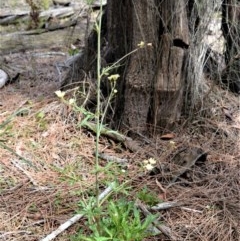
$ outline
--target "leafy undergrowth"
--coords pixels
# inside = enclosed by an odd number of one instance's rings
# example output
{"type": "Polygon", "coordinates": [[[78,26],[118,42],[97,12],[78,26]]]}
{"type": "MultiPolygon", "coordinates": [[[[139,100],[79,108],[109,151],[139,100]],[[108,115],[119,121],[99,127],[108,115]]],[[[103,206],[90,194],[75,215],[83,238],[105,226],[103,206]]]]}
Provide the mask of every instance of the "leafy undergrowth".
{"type": "MultiPolygon", "coordinates": [[[[102,203],[102,208],[98,215],[101,221],[102,232],[108,233],[114,228],[117,239],[108,240],[126,240],[127,232],[134,236],[128,240],[143,240],[142,226],[138,224],[144,215],[133,204],[138,199],[146,205],[152,206],[164,202],[176,202],[174,206],[163,210],[151,211],[159,224],[163,224],[169,228],[171,236],[178,240],[214,240],[218,241],[227,240],[240,240],[239,225],[240,210],[239,203],[240,187],[239,158],[240,160],[238,133],[240,126],[239,111],[237,107],[237,97],[225,92],[227,103],[217,117],[206,118],[178,130],[167,138],[156,137],[145,142],[140,140],[141,151],[131,153],[124,145],[102,136],[100,142],[100,150],[106,154],[127,160],[127,165],[121,166],[101,160],[99,178],[102,191],[112,182],[116,182],[119,188],[113,191],[110,197],[102,203]],[[172,160],[181,150],[200,147],[208,154],[205,161],[196,163],[193,167],[171,184],[169,178],[165,177],[163,170],[171,170],[172,160]],[[146,160],[155,160],[149,163],[156,168],[149,172],[146,168],[146,160]],[[230,112],[230,106],[234,107],[230,112]]],[[[47,235],[77,213],[84,213],[95,194],[95,171],[94,162],[95,136],[92,132],[81,127],[83,117],[81,113],[74,113],[71,106],[64,104],[53,94],[54,88],[44,92],[42,88],[43,84],[39,82],[36,86],[36,95],[26,95],[22,88],[16,85],[8,86],[1,90],[0,125],[0,240],[39,240],[47,235]]],[[[55,240],[82,240],[80,233],[90,238],[96,226],[84,217],[58,236],[55,240]]],[[[144,239],[145,240],[174,240],[163,234],[158,234],[144,239]]]]}

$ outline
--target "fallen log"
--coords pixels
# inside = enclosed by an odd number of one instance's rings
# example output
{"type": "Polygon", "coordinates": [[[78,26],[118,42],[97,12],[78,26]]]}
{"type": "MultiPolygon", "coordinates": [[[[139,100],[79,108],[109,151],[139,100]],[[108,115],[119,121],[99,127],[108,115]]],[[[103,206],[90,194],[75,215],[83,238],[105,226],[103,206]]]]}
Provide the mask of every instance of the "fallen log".
{"type": "MultiPolygon", "coordinates": [[[[39,14],[39,18],[40,22],[44,24],[50,17],[59,19],[68,18],[72,16],[76,13],[80,13],[81,17],[84,16],[86,17],[87,11],[88,6],[84,5],[79,5],[67,7],[55,8],[40,12],[39,14]]],[[[10,12],[12,13],[1,11],[0,14],[0,25],[6,25],[15,24],[19,23],[19,21],[25,22],[29,22],[31,19],[29,12],[30,11],[14,12],[10,12]]]]}

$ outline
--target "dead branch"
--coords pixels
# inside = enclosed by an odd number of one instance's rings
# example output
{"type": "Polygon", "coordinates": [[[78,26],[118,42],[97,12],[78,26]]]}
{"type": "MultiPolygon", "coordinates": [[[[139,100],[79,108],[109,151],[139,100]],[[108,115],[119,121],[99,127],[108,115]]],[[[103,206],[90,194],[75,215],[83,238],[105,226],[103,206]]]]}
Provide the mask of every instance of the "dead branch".
{"type": "Polygon", "coordinates": [[[20,166],[17,160],[12,160],[11,162],[13,163],[15,167],[16,167],[27,176],[27,177],[34,186],[39,186],[37,183],[32,177],[25,169],[20,166]]]}
{"type": "Polygon", "coordinates": [[[150,209],[155,211],[158,210],[163,210],[178,206],[181,204],[177,202],[162,202],[164,203],[160,203],[150,208],[150,209]]]}
{"type": "MultiPolygon", "coordinates": [[[[77,6],[79,7],[64,7],[55,9],[45,10],[47,11],[42,11],[39,16],[42,21],[46,20],[51,17],[57,18],[60,19],[72,16],[75,12],[82,10],[84,7],[84,10],[87,8],[82,6],[77,6]]],[[[5,25],[14,24],[22,20],[23,21],[30,21],[30,18],[29,11],[26,11],[18,13],[14,14],[4,13],[4,12],[0,14],[0,25],[5,25]]],[[[84,14],[83,16],[87,15],[86,14],[86,10],[84,14]]]]}
{"type": "MultiPolygon", "coordinates": [[[[130,138],[124,135],[119,133],[119,132],[112,130],[106,127],[102,127],[101,130],[101,135],[107,136],[108,137],[114,140],[124,144],[127,148],[134,152],[136,152],[142,150],[142,149],[138,143],[130,138]]],[[[91,122],[85,122],[83,126],[88,129],[94,132],[95,134],[97,131],[97,127],[95,123],[91,122]]]]}
{"type": "MultiPolygon", "coordinates": [[[[175,241],[177,240],[176,237],[173,236],[169,227],[168,227],[163,224],[159,224],[157,221],[153,221],[154,225],[165,235],[169,238],[171,239],[169,240],[175,241]]],[[[137,199],[136,204],[143,212],[145,216],[151,215],[151,214],[148,210],[146,206],[142,203],[141,202],[139,199],[137,199]]]]}
{"type": "Polygon", "coordinates": [[[113,156],[103,153],[99,153],[99,157],[102,159],[107,161],[108,162],[114,162],[122,165],[126,165],[128,162],[128,160],[126,159],[119,158],[115,156],[113,156]]]}

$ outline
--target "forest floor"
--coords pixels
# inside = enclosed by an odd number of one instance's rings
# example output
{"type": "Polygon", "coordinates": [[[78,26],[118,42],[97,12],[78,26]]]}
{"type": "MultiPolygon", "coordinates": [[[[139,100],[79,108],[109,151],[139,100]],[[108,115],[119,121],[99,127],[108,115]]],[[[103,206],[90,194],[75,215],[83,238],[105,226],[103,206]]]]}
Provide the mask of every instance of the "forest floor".
{"type": "MultiPolygon", "coordinates": [[[[0,90],[0,240],[9,241],[15,240],[30,241],[39,240],[58,228],[62,224],[77,213],[81,213],[80,202],[94,196],[95,182],[95,137],[94,133],[80,126],[84,119],[83,114],[74,112],[72,107],[63,102],[56,96],[55,92],[60,86],[58,64],[66,62],[68,49],[63,46],[53,55],[46,55],[51,49],[44,49],[12,54],[4,56],[8,64],[17,66],[22,69],[20,80],[15,83],[6,86],[0,90]]],[[[103,169],[99,176],[102,190],[107,187],[109,183],[116,181],[121,184],[128,183],[127,196],[129,200],[136,201],[141,191],[145,190],[155,197],[159,203],[168,202],[173,202],[177,205],[156,212],[159,216],[159,221],[168,227],[172,236],[177,240],[234,241],[240,240],[240,144],[239,140],[240,122],[240,114],[239,97],[216,86],[214,90],[220,98],[215,104],[210,107],[216,115],[196,118],[193,122],[188,121],[172,132],[163,129],[162,134],[152,137],[138,138],[138,142],[141,147],[141,151],[130,151],[123,145],[106,137],[100,137],[100,150],[108,155],[127,160],[127,165],[124,169],[115,164],[109,165],[105,160],[100,160],[100,164],[103,169]],[[205,154],[203,159],[199,158],[192,166],[172,183],[174,176],[173,163],[176,157],[186,159],[190,154],[199,149],[203,150],[205,154]],[[147,171],[144,167],[144,160],[151,158],[156,159],[155,171],[147,171]],[[168,170],[171,179],[165,176],[164,170],[168,170]]],[[[64,241],[77,234],[80,229],[87,230],[84,218],[60,234],[55,240],[64,241]]],[[[173,240],[161,234],[145,240],[173,240]]],[[[114,201],[120,195],[114,195],[114,201]]],[[[67,98],[73,98],[70,94],[67,98]]]]}
{"type": "MultiPolygon", "coordinates": [[[[25,70],[22,74],[19,82],[7,86],[0,90],[0,157],[0,240],[38,240],[48,234],[79,211],[78,203],[95,187],[94,164],[95,136],[92,132],[80,127],[82,113],[74,114],[71,107],[61,102],[54,92],[59,89],[59,79],[56,63],[66,60],[64,56],[33,57],[33,53],[7,55],[8,62],[20,66],[25,70]],[[6,120],[10,120],[7,124],[3,125],[6,120]]],[[[166,138],[159,136],[149,139],[148,145],[144,140],[141,144],[142,152],[130,152],[122,144],[112,141],[105,137],[100,138],[100,150],[107,154],[128,160],[127,173],[122,173],[115,165],[107,173],[103,172],[100,177],[103,187],[116,179],[121,183],[128,181],[130,186],[129,197],[136,198],[139,191],[145,188],[156,194],[160,202],[172,201],[180,203],[178,207],[170,208],[161,212],[161,221],[165,223],[179,240],[239,240],[239,219],[240,215],[239,198],[240,191],[239,180],[240,176],[239,172],[240,146],[238,137],[240,126],[240,116],[238,102],[238,97],[226,91],[218,89],[222,97],[222,101],[211,107],[221,111],[222,115],[199,120],[178,129],[166,138]],[[152,157],[157,161],[156,166],[165,165],[171,165],[174,156],[184,150],[198,147],[208,153],[206,160],[191,167],[187,175],[181,178],[173,185],[167,188],[169,181],[162,178],[162,173],[150,174],[143,167],[145,159],[152,157]]],[[[60,235],[56,240],[69,240],[69,236],[75,234],[79,228],[84,226],[84,220],[74,225],[60,235]]],[[[106,162],[101,159],[101,166],[107,166],[106,162]]],[[[154,237],[150,240],[159,240],[159,237],[154,237]]],[[[165,134],[171,133],[166,130],[165,134]]]]}

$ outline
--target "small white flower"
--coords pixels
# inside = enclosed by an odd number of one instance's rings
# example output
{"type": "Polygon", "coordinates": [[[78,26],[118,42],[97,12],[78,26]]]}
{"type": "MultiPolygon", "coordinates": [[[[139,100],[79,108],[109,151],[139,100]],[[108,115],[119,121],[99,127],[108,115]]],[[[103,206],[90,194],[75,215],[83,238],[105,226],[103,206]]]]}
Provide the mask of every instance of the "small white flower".
{"type": "Polygon", "coordinates": [[[143,48],[145,45],[146,44],[142,41],[137,45],[139,48],[143,48]]]}
{"type": "Polygon", "coordinates": [[[69,104],[72,105],[75,103],[75,99],[71,98],[70,100],[69,98],[69,104]]]}
{"type": "Polygon", "coordinates": [[[175,144],[175,142],[173,141],[168,142],[170,143],[170,145],[174,146],[175,144]]]}
{"type": "Polygon", "coordinates": [[[144,165],[145,164],[148,164],[149,163],[148,160],[143,160],[144,165]]]}
{"type": "Polygon", "coordinates": [[[109,75],[108,80],[112,81],[116,81],[120,76],[119,74],[115,74],[110,76],[109,75]]]}
{"type": "Polygon", "coordinates": [[[151,164],[147,163],[149,164],[145,165],[145,168],[149,171],[150,171],[154,168],[151,164]]]}
{"type": "Polygon", "coordinates": [[[62,99],[65,95],[65,92],[63,92],[60,90],[56,91],[55,92],[55,93],[58,97],[62,99]]]}
{"type": "Polygon", "coordinates": [[[149,163],[153,165],[154,164],[156,164],[156,160],[152,158],[151,157],[148,161],[149,163]]]}
{"type": "Polygon", "coordinates": [[[72,44],[71,45],[71,49],[74,50],[76,49],[76,46],[72,44]]]}

